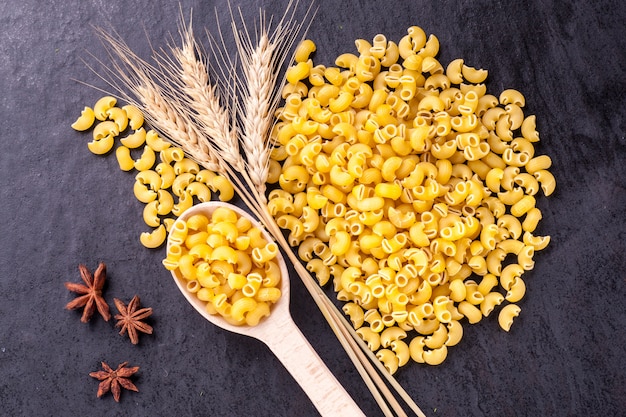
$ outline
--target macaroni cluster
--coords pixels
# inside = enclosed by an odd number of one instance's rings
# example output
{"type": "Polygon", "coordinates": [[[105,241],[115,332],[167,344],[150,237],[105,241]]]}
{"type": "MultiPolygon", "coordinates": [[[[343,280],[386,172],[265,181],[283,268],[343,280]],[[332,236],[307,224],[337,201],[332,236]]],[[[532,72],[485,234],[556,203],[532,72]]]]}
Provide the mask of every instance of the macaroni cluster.
{"type": "Polygon", "coordinates": [[[85,131],[93,127],[93,140],[87,144],[92,153],[100,155],[108,154],[114,147],[116,137],[129,129],[128,134],[120,139],[115,153],[120,169],[124,171],[138,170],[133,188],[135,197],[145,205],[143,212],[143,221],[153,230],[140,234],[140,241],[146,248],[156,248],[162,245],[176,217],[193,205],[195,201],[205,202],[211,200],[212,193],[219,193],[220,200],[228,202],[234,195],[234,189],[226,178],[205,169],[201,169],[197,163],[186,157],[183,151],[160,138],[156,131],[143,129],[144,116],[138,108],[132,105],[116,107],[117,101],[114,97],[104,96],[97,101],[93,108],[86,107],[71,127],[79,131],[85,131]],[[135,152],[139,153],[137,158],[132,157],[135,152]]]}
{"type": "Polygon", "coordinates": [[[534,115],[525,116],[523,94],[510,88],[497,97],[486,92],[487,71],[468,66],[458,58],[445,67],[436,59],[440,44],[434,35],[427,36],[421,28],[413,26],[397,44],[378,34],[372,41],[356,40],[357,54],[345,53],[336,58],[335,66],[314,65],[310,57],[316,44],[306,39],[295,53],[295,64],[288,69],[283,93],[284,105],[277,113],[278,122],[272,134],[277,145],[272,153],[269,182],[279,185],[270,192],[268,207],[278,224],[289,232],[288,240],[322,286],[330,281],[358,333],[391,373],[410,360],[435,365],[446,359],[448,349],[462,339],[462,321],[474,324],[500,306],[499,324],[507,332],[520,310],[516,304],[525,294],[524,272],[534,268],[533,253],[546,247],[550,237],[533,234],[542,216],[535,199],[540,190],[548,196],[556,189],[549,156],[535,154],[534,144],[539,140],[534,115]]]}
{"type": "Polygon", "coordinates": [[[232,324],[253,326],[259,323],[261,319],[269,315],[271,305],[280,299],[281,268],[276,257],[279,252],[277,244],[267,240],[260,229],[254,226],[249,219],[226,207],[217,207],[211,215],[193,214],[186,219],[180,218],[175,222],[170,233],[166,258],[162,261],[166,269],[179,272],[186,281],[186,287],[189,292],[193,293],[202,301],[207,301],[206,308],[210,314],[219,314],[232,324]]]}

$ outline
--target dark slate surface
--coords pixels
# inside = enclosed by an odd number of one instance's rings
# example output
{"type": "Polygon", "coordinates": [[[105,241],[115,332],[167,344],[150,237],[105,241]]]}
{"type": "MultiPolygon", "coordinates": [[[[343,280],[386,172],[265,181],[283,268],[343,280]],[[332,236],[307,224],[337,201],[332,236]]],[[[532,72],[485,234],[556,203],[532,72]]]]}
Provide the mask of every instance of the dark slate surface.
{"type": "MultiPolygon", "coordinates": [[[[145,30],[157,47],[164,45],[166,33],[176,31],[179,5],[169,1],[11,1],[0,3],[0,117],[2,121],[0,163],[0,350],[0,414],[11,416],[315,416],[315,409],[287,372],[262,343],[216,329],[191,310],[160,263],[164,250],[148,251],[139,244],[142,205],[132,195],[133,176],[118,170],[114,157],[95,157],[86,148],[87,137],[69,127],[84,105],[91,105],[102,94],[73,80],[103,85],[80,61],[102,52],[91,26],[111,25],[145,58],[148,53],[145,30]],[[144,305],[153,307],[155,333],[134,346],[98,317],[88,324],[79,323],[80,314],[62,308],[72,297],[62,282],[79,280],[77,263],[94,268],[101,259],[109,265],[108,301],[140,295],[144,305]],[[96,400],[97,382],[87,376],[103,360],[115,365],[125,360],[141,368],[135,381],[141,392],[123,392],[120,405],[109,396],[96,400]]],[[[477,2],[368,1],[319,1],[320,10],[309,31],[319,48],[315,61],[330,65],[339,53],[354,51],[353,40],[382,33],[398,41],[410,25],[418,25],[440,37],[442,63],[462,56],[470,65],[490,69],[488,91],[497,94],[507,87],[524,91],[529,112],[536,114],[542,139],[537,151],[552,156],[559,189],[551,198],[537,201],[544,214],[540,232],[553,236],[550,247],[536,256],[536,268],[526,275],[528,292],[521,304],[522,313],[509,334],[499,330],[494,316],[466,330],[461,344],[451,350],[448,360],[440,367],[406,366],[396,376],[428,416],[607,416],[626,414],[625,328],[626,151],[626,8],[622,1],[566,2],[537,1],[477,2]]],[[[369,416],[382,415],[298,279],[293,279],[292,315],[328,365],[369,416]]],[[[215,32],[214,5],[225,18],[225,2],[182,0],[182,10],[194,9],[195,25],[215,32]]],[[[249,1],[243,12],[250,19],[261,5],[270,12],[282,9],[281,1],[249,1]]]]}

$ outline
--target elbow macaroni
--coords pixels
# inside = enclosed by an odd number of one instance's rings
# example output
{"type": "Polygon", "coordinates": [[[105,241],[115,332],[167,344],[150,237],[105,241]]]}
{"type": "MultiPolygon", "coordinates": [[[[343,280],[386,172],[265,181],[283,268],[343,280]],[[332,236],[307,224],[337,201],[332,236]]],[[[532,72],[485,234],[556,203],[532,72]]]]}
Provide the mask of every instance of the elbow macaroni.
{"type": "Polygon", "coordinates": [[[267,240],[264,234],[256,226],[250,225],[242,228],[241,215],[230,208],[223,206],[213,208],[212,212],[200,212],[186,218],[182,217],[176,221],[171,232],[164,265],[167,269],[178,272],[178,277],[185,282],[197,282],[199,287],[196,293],[202,295],[202,300],[207,302],[207,311],[213,314],[221,314],[230,324],[254,326],[270,313],[270,307],[280,299],[281,270],[275,262],[278,251],[276,244],[267,240]],[[251,244],[241,251],[237,243],[242,237],[248,237],[251,244]],[[255,267],[251,269],[250,258],[255,267]]]}
{"type": "MultiPolygon", "coordinates": [[[[289,112],[297,116],[279,116],[280,129],[276,129],[275,140],[288,148],[287,159],[275,152],[280,188],[287,196],[269,202],[269,207],[279,224],[293,235],[311,236],[294,240],[300,257],[323,285],[332,279],[339,299],[345,302],[344,312],[351,318],[353,326],[391,373],[408,360],[435,365],[446,359],[448,348],[461,342],[463,322],[476,323],[506,302],[518,302],[525,295],[525,284],[520,275],[534,267],[534,254],[546,246],[550,238],[533,235],[541,218],[539,190],[549,196],[555,189],[555,179],[550,173],[551,159],[545,155],[535,156],[534,143],[539,140],[535,115],[524,115],[525,98],[518,90],[507,89],[498,96],[488,94],[484,83],[489,72],[466,65],[463,59],[456,59],[444,67],[435,57],[439,49],[439,39],[413,26],[396,45],[382,35],[355,41],[356,52],[339,55],[334,67],[314,67],[308,56],[315,48],[312,43],[301,44],[284,93],[285,98],[303,81],[309,90],[295,101],[288,100],[289,112]],[[301,217],[292,213],[291,203],[299,193],[306,196],[301,217]],[[504,261],[508,254],[518,257],[515,265],[504,261]],[[402,339],[410,338],[411,329],[421,335],[405,343],[402,339]]],[[[511,307],[505,307],[504,318],[511,316],[511,307]]]]}

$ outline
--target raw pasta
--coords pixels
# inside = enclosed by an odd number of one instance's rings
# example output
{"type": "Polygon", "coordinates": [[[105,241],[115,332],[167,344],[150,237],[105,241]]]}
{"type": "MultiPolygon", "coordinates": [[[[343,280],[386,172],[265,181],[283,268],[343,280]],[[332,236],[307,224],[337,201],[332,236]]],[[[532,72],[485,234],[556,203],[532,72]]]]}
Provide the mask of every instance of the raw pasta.
{"type": "Polygon", "coordinates": [[[548,155],[535,155],[535,143],[539,140],[535,115],[524,115],[525,98],[519,91],[510,88],[499,95],[487,94],[487,70],[474,68],[459,58],[445,66],[436,59],[440,40],[414,25],[396,45],[383,35],[355,41],[356,52],[340,54],[332,67],[315,66],[308,54],[316,49],[309,39],[300,46],[297,61],[288,72],[284,107],[277,112],[278,123],[272,134],[277,144],[271,155],[276,187],[268,207],[280,226],[289,231],[289,242],[298,247],[298,255],[322,285],[332,282],[338,298],[345,303],[344,310],[361,336],[391,373],[405,364],[409,357],[418,363],[439,364],[447,357],[449,347],[459,343],[463,335],[462,322],[477,323],[504,302],[519,302],[525,293],[525,284],[520,275],[534,267],[533,255],[547,245],[550,237],[533,235],[541,218],[539,199],[554,192],[555,184],[548,155]],[[511,263],[507,255],[517,256],[517,263],[511,263]]]}
{"type": "Polygon", "coordinates": [[[206,307],[209,314],[219,314],[232,324],[254,326],[270,314],[271,305],[277,302],[282,294],[279,287],[281,280],[281,272],[274,260],[278,253],[276,243],[267,241],[264,235],[256,226],[246,225],[242,222],[240,214],[225,206],[219,206],[210,214],[195,214],[187,218],[179,218],[174,224],[163,264],[167,270],[178,271],[190,291],[190,284],[201,300],[207,302],[206,307]],[[243,248],[239,245],[244,237],[248,244],[243,248]]]}
{"type": "MultiPolygon", "coordinates": [[[[92,129],[93,140],[86,145],[93,154],[105,155],[115,148],[115,155],[120,169],[124,171],[137,171],[133,191],[136,198],[144,204],[143,220],[153,231],[141,233],[139,240],[141,244],[149,248],[157,248],[162,246],[175,220],[172,216],[178,216],[193,204],[211,200],[214,193],[219,194],[219,199],[226,202],[234,197],[234,189],[227,179],[208,170],[200,169],[197,163],[186,157],[183,151],[162,138],[153,130],[147,130],[143,127],[144,119],[143,113],[133,105],[114,107],[118,100],[109,96],[105,96],[98,100],[93,109],[86,106],[71,127],[78,131],[86,131],[92,129]],[[128,131],[116,146],[116,137],[128,131]],[[175,202],[173,195],[178,198],[175,202]]],[[[264,309],[263,304],[259,303],[259,309],[264,309]]],[[[200,293],[206,295],[206,290],[200,293]]]]}

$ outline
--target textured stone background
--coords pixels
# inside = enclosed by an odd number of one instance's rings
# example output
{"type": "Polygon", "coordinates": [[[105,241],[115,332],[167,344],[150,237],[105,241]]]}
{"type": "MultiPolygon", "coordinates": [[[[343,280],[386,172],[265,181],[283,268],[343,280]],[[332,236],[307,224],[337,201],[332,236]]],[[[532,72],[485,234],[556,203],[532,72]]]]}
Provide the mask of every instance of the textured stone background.
{"type": "MultiPolygon", "coordinates": [[[[91,26],[114,27],[142,57],[149,57],[146,32],[156,47],[164,46],[168,32],[175,32],[179,9],[177,1],[59,1],[13,0],[0,3],[0,214],[0,403],[6,416],[200,416],[313,416],[317,413],[303,392],[263,344],[215,328],[191,310],[160,263],[164,250],[148,251],[139,244],[142,205],[132,197],[133,175],[119,171],[114,157],[96,157],[87,150],[88,135],[78,134],[69,127],[84,105],[92,105],[101,93],[76,81],[105,86],[82,63],[103,52],[91,26]],[[140,346],[134,346],[98,317],[86,325],[79,322],[80,313],[62,308],[72,297],[61,283],[78,280],[77,263],[85,263],[93,269],[101,259],[109,265],[108,301],[140,295],[144,306],[154,307],[154,336],[141,337],[140,346]],[[142,367],[135,380],[141,393],[124,392],[119,405],[109,396],[96,400],[97,382],[86,375],[104,360],[114,365],[123,361],[142,367]]],[[[520,304],[523,311],[509,334],[499,330],[495,316],[465,330],[464,338],[440,367],[406,366],[396,377],[429,416],[602,416],[626,414],[626,281],[625,277],[626,203],[626,5],[616,0],[585,2],[535,1],[462,1],[456,2],[322,1],[309,35],[318,45],[315,63],[331,64],[339,53],[354,51],[353,40],[382,33],[397,42],[413,24],[439,36],[442,64],[460,56],[470,65],[489,69],[488,92],[496,94],[506,88],[517,88],[526,95],[528,112],[536,114],[542,138],[537,151],[552,156],[558,188],[554,196],[537,200],[544,214],[540,232],[553,236],[550,247],[536,256],[536,269],[526,274],[528,294],[520,304]]],[[[293,278],[292,315],[333,372],[370,416],[382,415],[303,286],[293,278]]],[[[183,12],[193,8],[196,27],[216,33],[214,6],[226,20],[225,1],[181,1],[183,12]]],[[[233,5],[246,4],[243,13],[250,20],[260,7],[279,14],[284,1],[233,1],[233,5]]]]}

